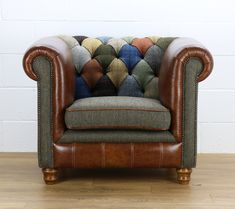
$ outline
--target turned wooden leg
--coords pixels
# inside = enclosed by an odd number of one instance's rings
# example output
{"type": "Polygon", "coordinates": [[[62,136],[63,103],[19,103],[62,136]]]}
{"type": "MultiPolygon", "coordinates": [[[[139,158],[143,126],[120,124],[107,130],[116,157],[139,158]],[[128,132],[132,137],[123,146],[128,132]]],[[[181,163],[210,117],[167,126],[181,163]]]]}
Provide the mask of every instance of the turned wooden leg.
{"type": "Polygon", "coordinates": [[[179,168],[181,169],[176,169],[177,175],[177,180],[179,184],[183,184],[185,185],[189,184],[190,180],[190,176],[192,172],[192,169],[190,168],[179,168]]]}
{"type": "Polygon", "coordinates": [[[49,185],[55,184],[58,181],[59,173],[58,169],[52,168],[43,168],[42,170],[45,183],[49,185]]]}

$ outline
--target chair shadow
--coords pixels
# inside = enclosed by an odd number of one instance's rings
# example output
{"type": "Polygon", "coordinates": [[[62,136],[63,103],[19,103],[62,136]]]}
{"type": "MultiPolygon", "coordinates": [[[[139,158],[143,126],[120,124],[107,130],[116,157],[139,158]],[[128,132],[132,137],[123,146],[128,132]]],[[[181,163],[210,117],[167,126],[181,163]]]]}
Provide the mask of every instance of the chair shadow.
{"type": "Polygon", "coordinates": [[[143,182],[147,180],[156,182],[164,180],[169,182],[173,182],[176,183],[176,173],[175,169],[171,168],[161,168],[157,169],[149,168],[136,168],[132,169],[128,168],[102,168],[82,169],[67,168],[62,170],[61,174],[60,182],[64,182],[66,181],[80,179],[78,180],[95,179],[100,181],[111,180],[131,180],[129,181],[136,180],[143,181],[143,182]]]}

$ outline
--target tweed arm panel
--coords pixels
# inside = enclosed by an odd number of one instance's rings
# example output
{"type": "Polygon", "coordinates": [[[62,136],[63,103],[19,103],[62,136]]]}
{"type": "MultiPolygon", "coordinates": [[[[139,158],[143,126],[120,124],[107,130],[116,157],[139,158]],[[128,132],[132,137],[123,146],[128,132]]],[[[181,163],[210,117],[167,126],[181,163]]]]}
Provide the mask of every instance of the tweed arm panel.
{"type": "Polygon", "coordinates": [[[53,167],[53,142],[57,141],[63,134],[65,129],[64,116],[65,108],[69,106],[73,102],[74,98],[75,71],[71,61],[70,54],[66,44],[58,38],[51,37],[49,38],[45,38],[35,43],[25,54],[23,61],[24,70],[29,77],[38,82],[38,144],[39,166],[42,167],[53,167]]]}
{"type": "MultiPolygon", "coordinates": [[[[64,120],[64,114],[65,108],[73,102],[74,98],[75,71],[72,63],[71,54],[69,49],[66,43],[60,39],[56,37],[49,37],[40,40],[33,45],[25,54],[23,61],[24,70],[29,77],[35,80],[40,82],[39,77],[33,68],[33,62],[37,57],[42,56],[49,60],[51,64],[51,76],[52,82],[50,88],[52,88],[52,101],[53,111],[52,115],[53,129],[53,140],[56,141],[61,137],[65,129],[64,120]]],[[[42,89],[43,92],[49,89],[42,89]]]]}
{"type": "Polygon", "coordinates": [[[182,141],[183,127],[183,108],[184,88],[185,88],[184,81],[186,70],[185,70],[187,62],[192,58],[198,59],[202,64],[202,69],[197,69],[201,71],[200,72],[195,79],[198,82],[203,80],[211,73],[213,65],[213,60],[211,55],[208,50],[204,48],[201,44],[196,41],[192,39],[184,38],[178,38],[173,41],[169,46],[166,51],[164,55],[162,64],[159,75],[159,89],[160,99],[164,106],[165,106],[171,110],[172,120],[171,131],[178,141],[182,141]]]}

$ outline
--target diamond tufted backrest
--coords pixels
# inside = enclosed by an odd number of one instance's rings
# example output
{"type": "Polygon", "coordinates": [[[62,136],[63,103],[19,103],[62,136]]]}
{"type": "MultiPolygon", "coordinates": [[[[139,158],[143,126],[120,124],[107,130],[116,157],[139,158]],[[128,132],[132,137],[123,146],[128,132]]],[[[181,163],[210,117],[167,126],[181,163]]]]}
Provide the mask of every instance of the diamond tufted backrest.
{"type": "Polygon", "coordinates": [[[76,93],[75,98],[77,99],[95,96],[130,96],[141,97],[158,98],[158,75],[164,53],[169,44],[175,39],[173,38],[161,38],[156,36],[141,38],[127,37],[121,38],[103,37],[93,38],[82,36],[76,36],[72,37],[68,36],[59,36],[59,38],[66,42],[71,50],[75,67],[77,72],[76,85],[76,93]]]}

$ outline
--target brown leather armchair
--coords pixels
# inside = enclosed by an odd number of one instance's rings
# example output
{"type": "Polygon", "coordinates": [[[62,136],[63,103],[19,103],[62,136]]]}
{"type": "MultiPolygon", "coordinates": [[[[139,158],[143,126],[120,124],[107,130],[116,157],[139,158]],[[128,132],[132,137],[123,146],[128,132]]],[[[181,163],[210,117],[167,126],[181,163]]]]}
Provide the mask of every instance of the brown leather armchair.
{"type": "Polygon", "coordinates": [[[45,38],[35,43],[26,53],[23,60],[24,70],[29,77],[38,82],[38,160],[44,174],[44,179],[47,184],[54,184],[58,178],[59,170],[65,168],[176,168],[178,176],[178,182],[182,184],[189,184],[192,168],[196,166],[197,118],[197,83],[205,79],[211,72],[213,65],[212,55],[203,46],[193,39],[183,38],[163,38],[154,36],[143,38],[126,37],[118,39],[107,37],[90,38],[83,36],[59,36],[45,38]]]}

